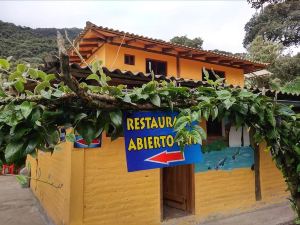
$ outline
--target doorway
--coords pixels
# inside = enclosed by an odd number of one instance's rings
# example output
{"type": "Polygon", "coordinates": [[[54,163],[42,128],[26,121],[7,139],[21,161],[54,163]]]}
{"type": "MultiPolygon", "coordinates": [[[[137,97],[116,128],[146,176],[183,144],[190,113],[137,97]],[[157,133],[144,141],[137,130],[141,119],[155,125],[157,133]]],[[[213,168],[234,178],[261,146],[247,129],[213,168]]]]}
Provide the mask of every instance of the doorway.
{"type": "Polygon", "coordinates": [[[180,165],[182,166],[167,167],[162,169],[162,197],[163,219],[168,219],[180,217],[189,215],[194,213],[195,204],[194,197],[194,165],[180,165]]]}

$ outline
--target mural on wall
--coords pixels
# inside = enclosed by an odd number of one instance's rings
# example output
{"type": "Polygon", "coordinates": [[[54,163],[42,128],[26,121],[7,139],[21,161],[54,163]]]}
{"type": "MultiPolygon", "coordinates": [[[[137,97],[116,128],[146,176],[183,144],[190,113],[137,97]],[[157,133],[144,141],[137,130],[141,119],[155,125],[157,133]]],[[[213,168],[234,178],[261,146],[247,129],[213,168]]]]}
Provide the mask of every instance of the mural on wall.
{"type": "Polygon", "coordinates": [[[239,168],[251,168],[254,164],[254,151],[250,146],[249,131],[246,127],[237,129],[232,126],[228,126],[224,128],[223,136],[217,137],[208,137],[208,142],[203,148],[203,162],[195,164],[195,172],[204,172],[214,170],[231,170],[239,168]]]}
{"type": "Polygon", "coordinates": [[[204,162],[195,164],[195,172],[203,172],[213,170],[230,170],[238,168],[251,168],[254,163],[254,156],[253,149],[250,147],[228,147],[221,150],[213,151],[204,153],[203,156],[203,161],[204,162]]]}

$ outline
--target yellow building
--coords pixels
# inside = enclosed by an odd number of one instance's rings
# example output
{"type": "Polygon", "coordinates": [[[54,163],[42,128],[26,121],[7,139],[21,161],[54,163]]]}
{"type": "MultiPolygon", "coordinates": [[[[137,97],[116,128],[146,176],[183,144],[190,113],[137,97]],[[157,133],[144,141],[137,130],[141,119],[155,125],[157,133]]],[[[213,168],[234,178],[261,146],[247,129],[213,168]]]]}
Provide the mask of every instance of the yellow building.
{"type": "MultiPolygon", "coordinates": [[[[47,153],[39,153],[37,159],[29,158],[31,166],[32,177],[52,183],[53,185],[46,184],[32,179],[31,188],[41,203],[49,217],[58,225],[136,225],[146,224],[151,225],[161,224],[165,219],[193,214],[197,217],[204,218],[213,215],[230,213],[254,207],[261,203],[280,201],[287,197],[285,184],[280,172],[275,166],[269,153],[264,151],[264,146],[260,146],[259,155],[259,168],[260,174],[255,174],[253,167],[254,158],[253,154],[247,154],[246,160],[237,166],[229,167],[226,162],[234,163],[242,153],[236,152],[213,165],[188,165],[159,169],[155,169],[133,172],[127,172],[124,138],[120,138],[113,142],[103,133],[102,138],[102,146],[98,148],[76,149],[72,143],[63,143],[58,146],[60,150],[51,155],[47,153]],[[259,180],[261,200],[260,201],[255,188],[259,180]]],[[[223,76],[228,84],[244,86],[244,74],[262,69],[265,65],[236,57],[184,46],[97,26],[88,22],[86,27],[79,37],[75,40],[75,45],[84,59],[84,63],[73,49],[70,53],[71,71],[75,77],[85,77],[89,72],[88,68],[80,68],[78,64],[84,66],[100,59],[103,63],[105,72],[112,77],[112,84],[124,83],[130,87],[144,83],[150,79],[149,74],[150,69],[154,71],[157,79],[171,79],[188,86],[204,84],[202,70],[204,66],[211,74],[213,69],[218,75],[223,76]]],[[[207,129],[209,139],[207,143],[214,142],[218,137],[224,137],[225,128],[224,123],[214,124],[208,122],[201,125],[207,129]]]]}

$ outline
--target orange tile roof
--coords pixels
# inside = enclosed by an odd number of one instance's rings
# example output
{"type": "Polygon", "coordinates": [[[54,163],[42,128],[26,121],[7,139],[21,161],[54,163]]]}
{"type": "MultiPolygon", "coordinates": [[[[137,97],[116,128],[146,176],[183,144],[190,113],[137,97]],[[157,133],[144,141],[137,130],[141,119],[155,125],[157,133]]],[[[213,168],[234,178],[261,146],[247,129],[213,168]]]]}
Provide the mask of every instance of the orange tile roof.
{"type": "MultiPolygon", "coordinates": [[[[86,59],[98,49],[104,43],[119,44],[123,41],[123,47],[134,47],[135,42],[143,43],[145,47],[140,50],[152,51],[156,51],[157,53],[177,56],[188,59],[195,60],[237,68],[243,69],[245,73],[252,72],[263,69],[267,66],[267,64],[245,59],[236,56],[219,53],[213,51],[198,49],[157,39],[147,37],[112,29],[106,27],[98,26],[88,21],[85,28],[75,40],[74,43],[78,48],[81,55],[86,59]],[[158,47],[161,50],[157,50],[158,47]]],[[[71,50],[70,53],[70,62],[80,62],[80,59],[75,52],[71,50]]]]}

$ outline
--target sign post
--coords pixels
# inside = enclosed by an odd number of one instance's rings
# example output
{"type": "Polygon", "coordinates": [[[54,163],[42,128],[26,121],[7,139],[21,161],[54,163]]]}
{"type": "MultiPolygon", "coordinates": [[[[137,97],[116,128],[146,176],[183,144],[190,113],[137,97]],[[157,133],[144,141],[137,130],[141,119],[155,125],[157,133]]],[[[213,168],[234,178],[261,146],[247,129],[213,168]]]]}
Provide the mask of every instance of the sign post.
{"type": "Polygon", "coordinates": [[[128,172],[157,168],[187,164],[198,163],[202,161],[201,144],[192,144],[185,146],[185,150],[181,153],[179,146],[174,141],[176,133],[173,129],[173,126],[176,120],[177,112],[150,111],[152,112],[124,112],[123,123],[125,143],[128,172]]]}

